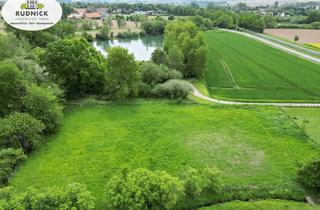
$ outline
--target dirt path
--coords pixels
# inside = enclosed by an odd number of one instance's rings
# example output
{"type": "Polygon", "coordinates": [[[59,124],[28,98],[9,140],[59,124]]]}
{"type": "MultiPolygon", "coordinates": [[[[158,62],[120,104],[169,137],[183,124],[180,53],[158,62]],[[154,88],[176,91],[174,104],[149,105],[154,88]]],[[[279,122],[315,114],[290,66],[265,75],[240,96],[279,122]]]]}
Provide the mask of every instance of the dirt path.
{"type": "Polygon", "coordinates": [[[247,102],[237,102],[221,100],[212,98],[204,95],[195,87],[190,83],[191,91],[193,95],[206,101],[219,104],[230,105],[244,105],[263,106],[267,106],[286,107],[295,107],[314,108],[320,108],[320,103],[265,103],[247,102]]]}
{"type": "Polygon", "coordinates": [[[304,59],[308,60],[317,64],[320,64],[320,59],[306,54],[293,49],[289,48],[277,43],[273,42],[261,37],[244,32],[237,31],[225,29],[219,29],[221,30],[239,34],[255,39],[268,45],[281,50],[288,53],[292,54],[304,59]]]}

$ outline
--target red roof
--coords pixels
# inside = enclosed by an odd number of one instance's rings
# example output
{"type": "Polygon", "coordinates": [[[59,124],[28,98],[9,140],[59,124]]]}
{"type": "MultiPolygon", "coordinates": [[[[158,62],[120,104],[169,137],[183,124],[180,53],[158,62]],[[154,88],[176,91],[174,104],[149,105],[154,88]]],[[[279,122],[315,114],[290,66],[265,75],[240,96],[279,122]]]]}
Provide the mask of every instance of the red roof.
{"type": "Polygon", "coordinates": [[[85,12],[84,17],[92,19],[97,18],[101,18],[102,17],[100,13],[98,13],[94,12],[96,13],[86,13],[85,12]]]}

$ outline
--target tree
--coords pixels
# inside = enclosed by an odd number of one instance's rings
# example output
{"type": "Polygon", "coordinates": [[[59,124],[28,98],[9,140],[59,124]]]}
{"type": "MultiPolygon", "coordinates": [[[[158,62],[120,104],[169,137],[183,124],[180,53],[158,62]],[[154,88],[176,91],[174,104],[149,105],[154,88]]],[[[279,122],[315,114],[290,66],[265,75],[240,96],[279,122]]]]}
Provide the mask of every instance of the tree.
{"type": "Polygon", "coordinates": [[[97,38],[103,40],[108,40],[109,38],[110,29],[108,23],[105,22],[101,28],[99,33],[97,34],[97,38]]]}
{"type": "Polygon", "coordinates": [[[110,179],[107,185],[107,199],[108,207],[112,209],[119,209],[123,210],[130,209],[172,209],[176,204],[183,191],[182,185],[178,178],[174,177],[163,171],[158,171],[152,172],[146,169],[137,169],[132,172],[124,171],[121,176],[115,176],[110,179]]]}
{"type": "Polygon", "coordinates": [[[298,172],[298,181],[306,187],[310,189],[320,191],[320,158],[306,164],[303,164],[300,168],[298,172]]]}
{"type": "Polygon", "coordinates": [[[12,174],[21,162],[22,162],[27,158],[24,154],[22,150],[20,149],[15,150],[11,148],[7,149],[5,149],[0,151],[0,186],[3,185],[7,185],[8,183],[8,181],[12,174]]]}
{"type": "Polygon", "coordinates": [[[40,136],[44,129],[43,123],[26,113],[12,113],[2,120],[0,122],[0,143],[8,148],[10,147],[15,148],[22,148],[26,152],[30,152],[35,146],[40,138],[40,136]]]}
{"type": "Polygon", "coordinates": [[[22,74],[17,68],[14,64],[4,63],[0,63],[0,115],[4,116],[9,113],[13,111],[21,109],[20,108],[20,103],[19,101],[21,96],[24,94],[25,90],[25,82],[22,74]]]}
{"type": "Polygon", "coordinates": [[[107,93],[110,99],[115,100],[123,99],[127,97],[132,97],[136,96],[138,92],[139,80],[139,67],[133,55],[134,54],[129,54],[128,50],[120,47],[115,47],[110,49],[108,53],[107,64],[107,70],[108,68],[107,76],[108,82],[107,89],[107,93]]]}
{"type": "Polygon", "coordinates": [[[308,23],[319,22],[320,22],[320,11],[314,10],[310,12],[308,16],[307,21],[308,23]]]}
{"type": "Polygon", "coordinates": [[[197,28],[195,24],[190,21],[184,21],[186,22],[178,21],[172,21],[167,25],[165,33],[164,47],[164,51],[168,54],[169,63],[168,65],[172,68],[181,71],[186,78],[191,78],[195,77],[198,78],[202,76],[206,65],[207,53],[206,46],[204,41],[203,36],[197,28]]]}
{"type": "Polygon", "coordinates": [[[35,118],[43,122],[45,126],[45,132],[51,132],[55,131],[60,124],[62,120],[63,116],[63,106],[59,103],[58,99],[50,90],[33,85],[27,88],[27,95],[22,98],[23,110],[28,113],[35,118]]]}
{"type": "Polygon", "coordinates": [[[264,17],[265,23],[266,28],[275,28],[276,24],[275,18],[272,16],[269,15],[264,17]]]}
{"type": "Polygon", "coordinates": [[[184,60],[184,56],[180,49],[176,46],[174,46],[168,50],[168,66],[174,69],[176,69],[180,71],[180,72],[184,72],[185,68],[184,60]]]}
{"type": "Polygon", "coordinates": [[[164,65],[168,64],[168,55],[162,50],[158,48],[158,49],[155,50],[152,54],[152,61],[157,64],[164,64],[164,65]]]}
{"type": "Polygon", "coordinates": [[[40,64],[46,68],[45,71],[48,72],[50,77],[64,89],[68,97],[80,96],[84,94],[100,94],[104,87],[106,80],[105,76],[106,72],[106,62],[102,55],[98,52],[85,40],[81,38],[73,38],[69,39],[63,39],[50,44],[45,52],[40,55],[40,64]]]}
{"type": "Polygon", "coordinates": [[[255,13],[242,13],[239,18],[239,26],[247,29],[255,31],[261,33],[263,32],[266,26],[265,19],[261,16],[255,13]]]}

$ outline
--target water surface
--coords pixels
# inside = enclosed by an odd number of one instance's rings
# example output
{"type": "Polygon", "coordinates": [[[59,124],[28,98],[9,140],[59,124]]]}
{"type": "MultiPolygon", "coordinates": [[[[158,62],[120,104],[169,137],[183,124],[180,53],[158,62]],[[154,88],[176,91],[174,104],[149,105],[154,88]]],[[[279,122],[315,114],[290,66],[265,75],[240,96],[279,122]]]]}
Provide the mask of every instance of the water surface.
{"type": "Polygon", "coordinates": [[[104,55],[107,56],[107,49],[111,47],[115,47],[118,46],[128,49],[129,52],[134,54],[136,60],[142,61],[146,61],[151,59],[151,56],[155,49],[160,48],[162,47],[163,39],[161,36],[148,36],[137,39],[127,39],[119,40],[99,41],[95,41],[93,42],[93,46],[104,55]]]}

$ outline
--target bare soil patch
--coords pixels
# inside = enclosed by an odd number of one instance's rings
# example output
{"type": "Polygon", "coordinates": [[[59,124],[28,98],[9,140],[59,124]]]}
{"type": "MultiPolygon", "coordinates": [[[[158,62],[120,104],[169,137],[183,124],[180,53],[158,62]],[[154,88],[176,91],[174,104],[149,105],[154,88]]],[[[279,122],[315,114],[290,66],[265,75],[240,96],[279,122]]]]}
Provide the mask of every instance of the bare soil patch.
{"type": "Polygon", "coordinates": [[[294,38],[296,35],[299,36],[299,43],[319,43],[320,41],[320,30],[314,29],[266,29],[265,28],[264,33],[267,34],[292,41],[294,41],[294,38]]]}

